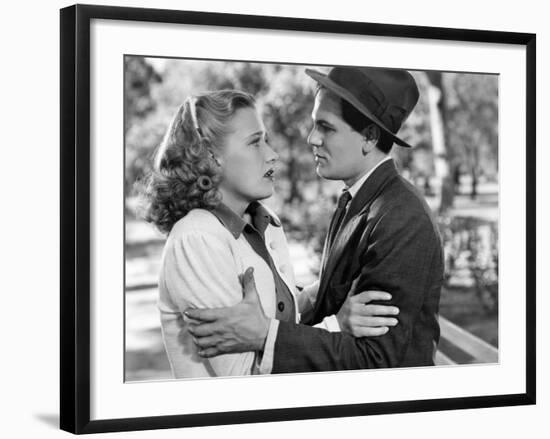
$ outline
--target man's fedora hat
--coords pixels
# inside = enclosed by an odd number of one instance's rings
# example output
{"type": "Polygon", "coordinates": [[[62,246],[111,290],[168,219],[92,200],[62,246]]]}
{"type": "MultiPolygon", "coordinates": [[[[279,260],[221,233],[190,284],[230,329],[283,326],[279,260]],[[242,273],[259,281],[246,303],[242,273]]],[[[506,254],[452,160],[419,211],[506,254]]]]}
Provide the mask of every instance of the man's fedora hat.
{"type": "Polygon", "coordinates": [[[352,105],[390,135],[398,145],[407,147],[411,146],[395,135],[410,114],[418,101],[419,93],[415,80],[407,70],[371,67],[333,67],[327,75],[312,69],[306,69],[306,73],[321,85],[352,105]]]}

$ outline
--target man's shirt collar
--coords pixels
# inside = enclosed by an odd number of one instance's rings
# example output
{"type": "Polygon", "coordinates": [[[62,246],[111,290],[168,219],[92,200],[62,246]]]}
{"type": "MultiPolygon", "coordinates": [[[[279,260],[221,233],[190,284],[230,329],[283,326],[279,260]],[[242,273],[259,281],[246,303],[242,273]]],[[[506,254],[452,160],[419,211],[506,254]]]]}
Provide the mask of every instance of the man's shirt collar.
{"type": "Polygon", "coordinates": [[[352,197],[353,198],[354,197],[365,182],[373,173],[377,168],[385,162],[392,159],[393,158],[389,155],[383,159],[376,164],[371,170],[364,175],[356,182],[350,187],[346,188],[352,197]]]}

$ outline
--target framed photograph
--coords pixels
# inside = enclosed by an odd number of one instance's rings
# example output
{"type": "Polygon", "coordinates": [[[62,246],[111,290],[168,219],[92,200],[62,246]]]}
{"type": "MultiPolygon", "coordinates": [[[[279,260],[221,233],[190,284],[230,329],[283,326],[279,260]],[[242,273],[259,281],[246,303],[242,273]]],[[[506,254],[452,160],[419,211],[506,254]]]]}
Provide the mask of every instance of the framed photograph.
{"type": "Polygon", "coordinates": [[[61,428],[76,434],[535,404],[535,104],[536,38],[534,34],[150,9],[76,5],[61,9],[61,428]],[[222,342],[222,323],[238,314],[235,344],[222,342]],[[254,334],[244,340],[244,325],[254,334]]]}

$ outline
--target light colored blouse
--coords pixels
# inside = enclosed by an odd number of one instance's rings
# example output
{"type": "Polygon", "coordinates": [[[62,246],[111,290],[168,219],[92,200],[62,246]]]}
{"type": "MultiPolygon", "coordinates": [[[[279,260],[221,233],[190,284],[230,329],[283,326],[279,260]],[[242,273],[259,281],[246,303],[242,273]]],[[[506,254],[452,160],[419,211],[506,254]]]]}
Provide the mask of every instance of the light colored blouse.
{"type": "MultiPolygon", "coordinates": [[[[174,225],[165,245],[159,282],[159,307],[164,342],[174,377],[179,378],[244,375],[268,372],[262,369],[262,363],[267,362],[271,369],[270,359],[263,356],[262,361],[256,361],[256,353],[252,352],[222,355],[206,359],[198,356],[197,349],[187,328],[187,323],[182,313],[188,308],[210,308],[234,305],[242,301],[243,293],[239,277],[250,266],[254,267],[254,278],[260,301],[266,316],[274,318],[276,314],[276,298],[273,274],[267,263],[253,249],[242,233],[235,233],[234,227],[226,227],[214,213],[201,209],[194,209],[174,225]]],[[[291,292],[297,309],[295,281],[283,228],[270,223],[264,233],[266,246],[280,276],[291,292]]],[[[296,323],[300,317],[296,313],[296,323]]]]}

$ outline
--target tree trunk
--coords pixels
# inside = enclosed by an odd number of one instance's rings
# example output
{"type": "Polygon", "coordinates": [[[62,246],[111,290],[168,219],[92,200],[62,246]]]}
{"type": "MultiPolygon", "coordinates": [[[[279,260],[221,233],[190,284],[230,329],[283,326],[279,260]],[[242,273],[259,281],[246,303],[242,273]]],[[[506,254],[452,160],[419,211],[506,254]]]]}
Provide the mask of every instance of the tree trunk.
{"type": "Polygon", "coordinates": [[[478,180],[477,171],[475,167],[472,167],[471,172],[471,189],[470,198],[474,201],[477,197],[477,186],[478,180]]]}
{"type": "Polygon", "coordinates": [[[454,198],[454,182],[449,167],[449,152],[446,144],[445,125],[445,96],[442,84],[442,74],[438,72],[428,72],[427,75],[430,82],[428,89],[428,97],[431,133],[434,158],[434,169],[435,173],[432,186],[436,195],[436,209],[441,213],[443,213],[453,206],[454,198]]]}
{"type": "Polygon", "coordinates": [[[295,200],[301,201],[303,200],[302,193],[299,189],[298,184],[299,186],[299,168],[297,158],[294,153],[292,147],[290,147],[291,152],[287,166],[288,166],[288,175],[290,186],[289,194],[287,202],[291,203],[295,200]]]}

